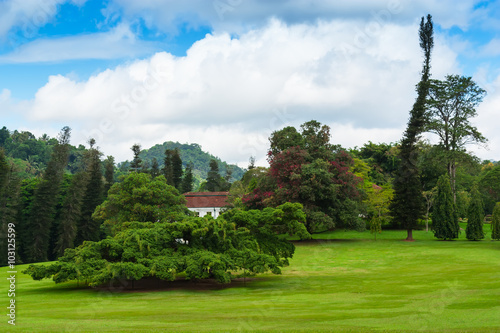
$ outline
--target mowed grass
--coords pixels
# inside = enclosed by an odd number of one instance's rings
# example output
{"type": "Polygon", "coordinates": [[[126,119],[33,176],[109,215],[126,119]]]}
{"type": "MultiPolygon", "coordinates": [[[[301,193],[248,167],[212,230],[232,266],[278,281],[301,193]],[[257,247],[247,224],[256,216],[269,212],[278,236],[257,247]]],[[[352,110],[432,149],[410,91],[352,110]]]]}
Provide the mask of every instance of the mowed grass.
{"type": "MultiPolygon", "coordinates": [[[[16,298],[16,328],[9,326],[6,315],[0,325],[0,331],[51,332],[135,332],[158,331],[191,332],[259,331],[264,332],[332,332],[400,331],[449,332],[500,332],[500,243],[488,239],[477,242],[466,241],[464,231],[460,240],[443,242],[433,239],[432,232],[414,231],[415,242],[402,242],[406,235],[405,231],[384,231],[374,240],[369,232],[337,231],[315,235],[316,241],[296,243],[297,249],[290,266],[285,268],[282,275],[264,274],[246,282],[238,281],[228,286],[201,288],[169,288],[155,291],[141,290],[114,292],[77,287],[75,282],[57,285],[50,280],[36,281],[21,273],[17,274],[16,298]]],[[[0,299],[5,314],[8,305],[7,288],[5,283],[0,299]]],[[[1,268],[2,276],[7,276],[7,269],[1,268]]],[[[17,266],[18,273],[24,266],[17,266]]]]}

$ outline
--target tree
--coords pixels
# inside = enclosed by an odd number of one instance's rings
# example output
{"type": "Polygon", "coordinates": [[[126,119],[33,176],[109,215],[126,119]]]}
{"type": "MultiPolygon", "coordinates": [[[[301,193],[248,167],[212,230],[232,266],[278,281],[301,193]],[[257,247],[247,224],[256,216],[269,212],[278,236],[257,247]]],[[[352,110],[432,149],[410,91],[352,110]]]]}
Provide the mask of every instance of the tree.
{"type": "Polygon", "coordinates": [[[182,182],[182,193],[187,193],[192,191],[193,189],[193,174],[192,170],[193,168],[191,163],[188,163],[185,170],[184,175],[182,182]]]}
{"type": "Polygon", "coordinates": [[[142,160],[139,155],[140,155],[141,151],[141,145],[137,144],[134,144],[131,148],[132,152],[133,150],[134,157],[131,163],[130,164],[130,170],[133,172],[140,172],[142,165],[142,160]]]}
{"type": "Polygon", "coordinates": [[[495,166],[484,168],[483,172],[480,174],[479,179],[480,190],[483,195],[484,201],[486,208],[486,212],[491,213],[495,205],[495,203],[500,201],[500,163],[495,166]]]}
{"type": "Polygon", "coordinates": [[[439,178],[437,186],[437,191],[432,218],[432,228],[434,232],[434,236],[439,239],[450,240],[458,238],[459,231],[460,227],[459,226],[457,210],[453,198],[449,176],[446,173],[439,178]]]}
{"type": "Polygon", "coordinates": [[[206,190],[210,192],[216,192],[221,190],[221,177],[219,173],[219,167],[217,161],[213,158],[210,162],[210,170],[208,173],[206,186],[206,190]]]}
{"type": "Polygon", "coordinates": [[[81,218],[81,211],[83,199],[88,179],[88,175],[84,172],[79,172],[72,177],[71,184],[64,199],[61,209],[58,226],[58,237],[55,246],[55,256],[63,256],[65,249],[74,247],[74,243],[77,233],[77,227],[81,218]]]}
{"type": "Polygon", "coordinates": [[[475,183],[471,191],[471,201],[468,210],[468,221],[466,229],[466,238],[469,240],[479,240],[484,239],[483,223],[484,217],[484,209],[482,200],[478,189],[478,185],[475,183]]]}
{"type": "Polygon", "coordinates": [[[104,192],[105,196],[107,196],[107,194],[114,182],[114,176],[115,160],[113,156],[107,156],[107,157],[104,161],[104,168],[105,170],[104,175],[105,179],[104,192]]]}
{"type": "Polygon", "coordinates": [[[486,91],[481,88],[469,77],[454,75],[447,75],[445,81],[435,80],[430,80],[428,100],[427,103],[428,109],[426,114],[427,118],[426,130],[439,136],[440,143],[440,147],[444,150],[447,164],[447,168],[450,179],[455,202],[456,202],[456,164],[466,152],[465,146],[472,143],[486,143],[487,139],[471,124],[470,119],[477,116],[476,108],[483,99],[486,91]]]}
{"type": "Polygon", "coordinates": [[[163,174],[166,180],[169,185],[174,186],[175,184],[174,180],[173,165],[173,154],[174,150],[167,149],[164,153],[165,157],[164,158],[164,163],[163,174]]]}
{"type": "MultiPolygon", "coordinates": [[[[11,224],[18,226],[17,216],[20,202],[20,181],[16,175],[13,167],[7,161],[3,148],[0,148],[0,248],[2,252],[0,255],[0,267],[8,264],[8,252],[13,250],[8,248],[9,243],[7,238],[9,227],[11,224]]],[[[19,256],[19,246],[17,246],[15,251],[17,256],[19,256]]],[[[19,238],[16,239],[19,243],[19,238]]]]}
{"type": "MultiPolygon", "coordinates": [[[[195,280],[212,278],[222,283],[226,283],[241,275],[236,272],[243,271],[243,275],[270,272],[280,274],[281,268],[288,265],[295,249],[294,245],[278,235],[284,233],[307,235],[303,225],[305,217],[299,204],[287,203],[275,209],[269,208],[262,211],[249,211],[233,210],[215,220],[211,217],[185,217],[183,221],[166,222],[129,222],[116,235],[97,242],[87,242],[75,249],[68,250],[57,262],[47,266],[41,265],[31,265],[24,272],[36,280],[52,277],[56,283],[72,280],[83,280],[94,287],[116,279],[138,280],[149,277],[173,281],[179,273],[189,280],[195,280]]],[[[136,205],[143,206],[145,202],[137,201],[136,205]]]]}
{"type": "Polygon", "coordinates": [[[429,228],[429,217],[430,211],[434,204],[435,199],[437,192],[437,187],[435,187],[431,190],[427,191],[423,191],[423,195],[425,199],[426,205],[426,212],[425,216],[426,224],[426,232],[428,232],[429,228]]]}
{"type": "Polygon", "coordinates": [[[157,159],[155,158],[153,158],[152,163],[150,174],[151,174],[152,178],[154,178],[160,175],[159,165],[157,159]]]}
{"type": "Polygon", "coordinates": [[[68,163],[69,149],[70,127],[64,127],[59,135],[58,142],[55,146],[50,160],[44,173],[41,181],[36,189],[30,211],[29,227],[31,243],[29,261],[47,261],[48,255],[50,233],[53,225],[59,197],[59,188],[63,179],[64,169],[68,163]]]}
{"type": "Polygon", "coordinates": [[[393,196],[393,191],[388,184],[382,187],[378,186],[373,186],[367,193],[367,200],[364,201],[368,206],[368,212],[370,216],[370,230],[372,234],[374,234],[376,241],[376,234],[381,233],[382,229],[382,225],[388,223],[390,218],[389,213],[389,206],[393,196]]]}
{"type": "Polygon", "coordinates": [[[123,228],[124,224],[131,221],[148,222],[154,223],[159,222],[173,222],[177,220],[182,220],[187,214],[186,201],[173,186],[167,184],[165,177],[161,176],[152,179],[151,175],[142,173],[131,173],[120,183],[115,183],[111,188],[105,201],[94,210],[93,219],[102,225],[108,235],[114,235],[123,228]]]}
{"type": "Polygon", "coordinates": [[[174,149],[172,153],[172,167],[173,185],[176,189],[181,190],[182,179],[183,177],[183,172],[182,161],[180,156],[179,149],[174,149]]]}
{"type": "Polygon", "coordinates": [[[401,143],[400,156],[401,162],[394,181],[394,198],[391,206],[391,210],[394,220],[407,230],[407,241],[413,241],[412,231],[417,225],[418,221],[423,215],[424,205],[418,165],[418,149],[417,144],[420,136],[424,130],[425,120],[425,109],[426,101],[429,89],[430,65],[430,59],[433,46],[433,25],[431,15],[427,15],[427,23],[422,16],[419,30],[420,46],[424,53],[424,61],[421,79],[417,87],[417,97],[410,114],[410,118],[401,143]]]}
{"type": "Polygon", "coordinates": [[[500,202],[497,202],[495,206],[493,212],[491,224],[491,232],[492,230],[491,238],[495,240],[500,240],[500,202]]]}
{"type": "MultiPolygon", "coordinates": [[[[358,208],[361,197],[357,184],[362,180],[349,171],[353,164],[352,157],[339,147],[330,144],[330,131],[329,127],[314,120],[301,124],[301,133],[292,127],[286,127],[281,130],[273,132],[269,140],[271,145],[268,153],[269,171],[258,183],[253,192],[245,196],[242,200],[247,207],[252,208],[275,207],[286,202],[297,202],[303,204],[303,209],[307,216],[306,227],[309,233],[321,230],[337,227],[364,229],[364,222],[360,220],[358,208]]],[[[248,178],[244,177],[243,181],[248,182],[252,175],[253,171],[261,171],[257,168],[249,171],[248,178]]]]}
{"type": "Polygon", "coordinates": [[[90,147],[85,156],[85,165],[87,177],[87,181],[83,197],[81,209],[81,216],[78,222],[77,235],[76,233],[75,244],[78,245],[88,240],[97,241],[100,237],[100,226],[98,222],[92,218],[92,215],[97,206],[103,202],[103,177],[100,157],[101,158],[102,154],[97,147],[94,147],[95,143],[94,139],[89,140],[90,147]]]}

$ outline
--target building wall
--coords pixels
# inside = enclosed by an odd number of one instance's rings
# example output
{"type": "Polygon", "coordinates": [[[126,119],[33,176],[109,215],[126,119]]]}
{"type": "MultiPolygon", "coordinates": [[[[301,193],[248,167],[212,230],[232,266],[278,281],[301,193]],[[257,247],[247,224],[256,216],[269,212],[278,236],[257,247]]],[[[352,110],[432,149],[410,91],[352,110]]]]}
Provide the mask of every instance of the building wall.
{"type": "Polygon", "coordinates": [[[194,212],[198,212],[200,217],[202,217],[208,214],[209,212],[215,218],[217,218],[220,214],[221,207],[203,207],[201,208],[188,208],[189,210],[194,212]]]}

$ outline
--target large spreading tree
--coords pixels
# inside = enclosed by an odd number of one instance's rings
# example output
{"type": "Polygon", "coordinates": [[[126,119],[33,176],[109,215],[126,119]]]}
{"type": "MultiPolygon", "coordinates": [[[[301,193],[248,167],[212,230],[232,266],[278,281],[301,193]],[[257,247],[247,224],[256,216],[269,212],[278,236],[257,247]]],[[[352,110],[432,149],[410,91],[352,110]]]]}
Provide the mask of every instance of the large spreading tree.
{"type": "Polygon", "coordinates": [[[302,124],[300,133],[293,127],[287,127],[281,130],[273,132],[270,138],[271,145],[268,154],[268,159],[270,167],[265,179],[252,192],[243,198],[243,202],[250,208],[275,207],[286,202],[297,202],[302,204],[307,216],[306,226],[309,233],[336,227],[359,228],[364,224],[360,221],[358,208],[361,197],[358,184],[361,180],[350,171],[353,161],[351,157],[338,146],[330,145],[330,128],[313,120],[302,124]]]}
{"type": "Polygon", "coordinates": [[[31,265],[25,272],[37,280],[44,278],[52,278],[56,283],[72,280],[85,281],[93,287],[118,279],[137,280],[148,277],[153,277],[163,280],[173,280],[181,273],[185,278],[195,280],[212,278],[222,283],[229,283],[232,278],[270,271],[279,275],[282,267],[287,265],[294,252],[294,245],[279,235],[284,233],[299,234],[303,238],[308,236],[304,226],[305,215],[299,203],[287,203],[276,208],[245,211],[235,209],[223,215],[216,220],[209,216],[203,218],[183,216],[177,212],[185,199],[161,176],[153,179],[147,174],[132,173],[124,181],[125,186],[113,185],[107,202],[100,207],[98,215],[104,217],[120,226],[114,236],[97,242],[86,242],[75,249],[67,249],[64,255],[55,263],[48,265],[31,265]],[[155,204],[164,195],[162,207],[155,204]],[[174,220],[164,219],[176,215],[174,220]]]}
{"type": "Polygon", "coordinates": [[[420,25],[419,35],[420,39],[420,46],[424,54],[424,61],[421,79],[417,86],[417,97],[410,114],[410,118],[400,146],[400,156],[401,162],[394,181],[394,198],[391,206],[391,210],[393,217],[396,222],[407,230],[407,236],[406,240],[411,241],[413,240],[412,230],[416,227],[420,218],[423,217],[424,209],[424,200],[422,192],[422,186],[420,178],[420,171],[418,165],[418,148],[417,144],[421,135],[424,130],[425,120],[426,101],[429,89],[430,65],[431,52],[434,44],[433,37],[433,25],[431,15],[427,15],[427,22],[423,16],[420,25]]]}
{"type": "Polygon", "coordinates": [[[474,143],[478,144],[486,143],[486,139],[471,122],[470,119],[477,116],[476,108],[483,99],[486,91],[481,88],[469,77],[454,75],[448,75],[444,81],[436,80],[430,80],[429,89],[429,94],[427,104],[427,118],[426,130],[436,134],[439,138],[440,142],[439,147],[443,150],[451,183],[451,187],[454,198],[456,204],[456,176],[457,162],[463,160],[467,160],[467,153],[465,149],[466,145],[474,143]]]}

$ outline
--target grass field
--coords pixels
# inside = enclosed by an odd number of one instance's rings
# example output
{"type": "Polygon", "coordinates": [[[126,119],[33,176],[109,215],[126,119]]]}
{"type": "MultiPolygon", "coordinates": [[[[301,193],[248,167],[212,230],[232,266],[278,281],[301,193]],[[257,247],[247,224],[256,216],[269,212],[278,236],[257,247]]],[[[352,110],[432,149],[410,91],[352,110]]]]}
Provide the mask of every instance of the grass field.
{"type": "MultiPolygon", "coordinates": [[[[251,331],[272,332],[277,331],[306,332],[330,331],[353,332],[379,331],[500,332],[500,243],[488,239],[478,242],[466,241],[464,231],[459,241],[435,241],[431,232],[414,231],[414,243],[400,241],[406,236],[404,231],[384,231],[375,241],[369,232],[338,231],[316,235],[317,240],[297,245],[296,255],[281,275],[261,275],[247,282],[237,281],[229,286],[205,285],[198,287],[175,286],[155,291],[137,289],[133,291],[113,292],[78,287],[73,283],[55,285],[51,280],[35,281],[21,273],[17,274],[16,293],[16,327],[7,324],[7,284],[0,294],[0,303],[5,312],[0,331],[13,332],[121,332],[162,331],[195,332],[251,331]]],[[[1,268],[1,276],[7,276],[6,268],[1,268]]],[[[18,266],[18,272],[24,267],[18,266]]]]}

